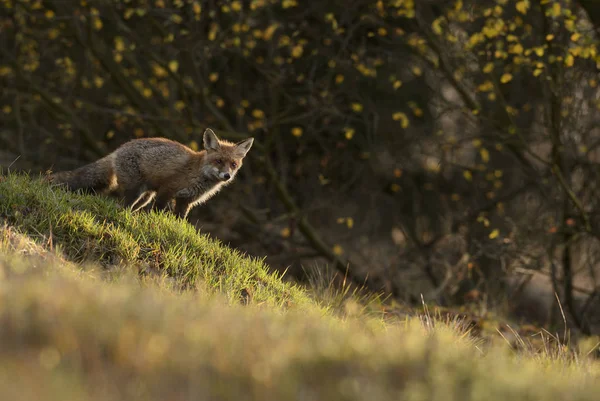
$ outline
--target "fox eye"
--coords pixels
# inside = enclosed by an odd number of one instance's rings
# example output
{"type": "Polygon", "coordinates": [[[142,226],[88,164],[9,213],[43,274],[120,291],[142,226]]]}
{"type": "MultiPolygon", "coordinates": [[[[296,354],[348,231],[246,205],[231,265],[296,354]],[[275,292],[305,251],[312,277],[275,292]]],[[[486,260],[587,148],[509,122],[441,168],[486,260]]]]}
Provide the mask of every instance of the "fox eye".
{"type": "Polygon", "coordinates": [[[233,169],[237,168],[237,163],[233,162],[231,165],[231,166],[233,169]]]}
{"type": "Polygon", "coordinates": [[[216,161],[218,165],[219,163],[219,165],[223,164],[223,163],[222,159],[218,159],[216,161]]]}

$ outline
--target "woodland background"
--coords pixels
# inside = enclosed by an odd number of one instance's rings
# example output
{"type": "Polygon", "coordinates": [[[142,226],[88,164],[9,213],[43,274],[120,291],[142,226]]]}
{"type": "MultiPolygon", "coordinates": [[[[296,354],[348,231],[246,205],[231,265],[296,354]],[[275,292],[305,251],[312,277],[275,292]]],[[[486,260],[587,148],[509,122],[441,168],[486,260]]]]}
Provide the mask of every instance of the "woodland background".
{"type": "Polygon", "coordinates": [[[254,136],[256,141],[235,183],[189,216],[192,223],[226,243],[259,257],[291,279],[305,281],[316,275],[332,276],[384,293],[401,303],[433,302],[483,313],[494,311],[550,326],[562,323],[558,299],[573,329],[587,334],[600,333],[600,117],[598,33],[600,25],[600,2],[567,0],[453,0],[359,0],[347,1],[249,0],[245,1],[123,0],[1,0],[0,7],[0,164],[5,168],[42,171],[69,169],[90,162],[135,137],[165,136],[198,149],[206,126],[232,141],[254,136]]]}

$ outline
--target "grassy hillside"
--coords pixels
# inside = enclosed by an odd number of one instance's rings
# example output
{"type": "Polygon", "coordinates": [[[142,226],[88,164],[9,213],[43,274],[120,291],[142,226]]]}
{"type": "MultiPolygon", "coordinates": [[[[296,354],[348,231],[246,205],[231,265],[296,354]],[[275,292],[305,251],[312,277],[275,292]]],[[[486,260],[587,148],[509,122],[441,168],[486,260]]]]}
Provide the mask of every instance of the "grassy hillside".
{"type": "Polygon", "coordinates": [[[0,216],[9,224],[0,230],[0,398],[9,400],[289,400],[596,400],[600,391],[600,368],[582,353],[569,358],[562,352],[540,356],[513,353],[506,347],[480,345],[455,327],[416,318],[389,323],[361,314],[339,318],[313,300],[307,291],[286,284],[268,273],[263,263],[245,257],[213,240],[200,235],[187,224],[157,213],[132,215],[100,197],[79,197],[15,175],[4,177],[0,183],[0,216]],[[155,271],[140,280],[138,271],[155,271]],[[241,297],[244,290],[253,296],[241,297]]]}
{"type": "Polygon", "coordinates": [[[283,283],[277,276],[268,273],[267,267],[260,261],[245,256],[204,235],[200,235],[192,225],[178,221],[170,215],[159,213],[140,213],[135,216],[108,198],[93,195],[81,196],[52,187],[38,178],[32,179],[24,175],[9,174],[0,178],[0,219],[5,219],[8,224],[18,227],[24,234],[41,239],[59,248],[66,258],[75,262],[88,261],[98,262],[109,269],[128,267],[140,270],[144,273],[168,277],[174,285],[184,288],[202,287],[200,291],[217,292],[225,296],[231,302],[240,302],[299,308],[314,306],[307,294],[296,287],[283,283]]]}

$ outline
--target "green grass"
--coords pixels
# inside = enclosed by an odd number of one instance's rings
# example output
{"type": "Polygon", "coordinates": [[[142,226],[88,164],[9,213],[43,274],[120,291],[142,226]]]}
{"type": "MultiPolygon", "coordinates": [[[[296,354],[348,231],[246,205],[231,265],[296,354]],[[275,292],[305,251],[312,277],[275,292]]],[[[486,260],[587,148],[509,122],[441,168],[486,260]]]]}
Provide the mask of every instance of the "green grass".
{"type": "Polygon", "coordinates": [[[284,284],[280,278],[270,272],[263,262],[246,256],[205,235],[200,235],[192,225],[179,221],[165,213],[140,213],[135,215],[108,198],[93,195],[81,196],[52,187],[38,178],[32,179],[25,175],[10,174],[0,178],[0,218],[34,238],[52,241],[68,259],[76,262],[89,261],[99,262],[108,268],[127,266],[155,274],[168,276],[182,288],[195,288],[224,295],[231,302],[248,301],[273,307],[315,308],[314,303],[307,294],[296,286],[284,284]]]}
{"type": "Polygon", "coordinates": [[[9,400],[258,400],[444,400],[597,400],[600,393],[600,368],[583,353],[549,352],[542,354],[516,353],[505,345],[484,345],[470,337],[459,325],[415,318],[387,322],[362,312],[337,314],[309,291],[285,283],[267,272],[267,267],[195,232],[189,225],[158,213],[133,216],[102,197],[83,197],[69,194],[22,176],[9,175],[0,182],[0,214],[9,224],[0,229],[0,397],[9,400]],[[244,304],[239,300],[242,289],[254,292],[251,302],[244,304]],[[161,274],[138,274],[148,266],[161,274]]]}

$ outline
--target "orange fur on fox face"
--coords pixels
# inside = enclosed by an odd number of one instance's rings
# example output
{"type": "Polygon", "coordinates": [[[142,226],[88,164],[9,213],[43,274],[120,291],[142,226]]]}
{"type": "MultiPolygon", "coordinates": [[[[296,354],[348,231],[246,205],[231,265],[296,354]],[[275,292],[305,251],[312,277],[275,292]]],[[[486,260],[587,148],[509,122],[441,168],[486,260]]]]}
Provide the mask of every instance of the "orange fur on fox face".
{"type": "Polygon", "coordinates": [[[210,171],[221,181],[227,181],[233,178],[242,165],[243,159],[252,144],[252,140],[248,140],[244,141],[239,144],[234,144],[224,140],[218,140],[212,131],[205,134],[204,141],[206,152],[206,163],[211,167],[210,171]]]}

